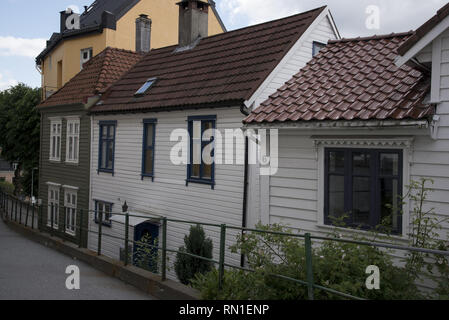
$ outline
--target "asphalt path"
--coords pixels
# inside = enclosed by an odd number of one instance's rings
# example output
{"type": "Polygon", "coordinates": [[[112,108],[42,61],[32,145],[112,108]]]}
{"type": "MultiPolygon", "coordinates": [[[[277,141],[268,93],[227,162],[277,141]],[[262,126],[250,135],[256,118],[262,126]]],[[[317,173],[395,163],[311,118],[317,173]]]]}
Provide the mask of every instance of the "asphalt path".
{"type": "Polygon", "coordinates": [[[85,263],[74,259],[27,239],[11,230],[0,220],[0,300],[150,300],[154,298],[117,279],[109,277],[85,263]],[[73,277],[73,273],[65,274],[68,266],[78,266],[80,273],[80,290],[69,290],[66,286],[66,281],[69,276],[73,277]]]}

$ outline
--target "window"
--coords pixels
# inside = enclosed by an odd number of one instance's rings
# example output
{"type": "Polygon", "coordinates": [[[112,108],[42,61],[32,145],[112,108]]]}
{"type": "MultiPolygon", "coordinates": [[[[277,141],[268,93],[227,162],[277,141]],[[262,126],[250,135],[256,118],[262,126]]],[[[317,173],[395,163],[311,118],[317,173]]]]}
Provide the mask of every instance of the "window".
{"type": "Polygon", "coordinates": [[[61,132],[62,124],[61,120],[53,120],[52,122],[51,120],[50,137],[50,160],[55,161],[60,161],[61,155],[61,132]]]}
{"type": "Polygon", "coordinates": [[[156,81],[158,79],[154,78],[151,78],[147,80],[143,86],[139,88],[139,89],[135,94],[135,96],[141,96],[145,94],[153,85],[156,81]]]}
{"type": "Polygon", "coordinates": [[[95,221],[98,225],[99,220],[100,216],[99,218],[100,213],[102,213],[102,221],[104,225],[111,226],[111,224],[112,208],[113,204],[101,201],[95,201],[95,221]]]}
{"type": "Polygon", "coordinates": [[[60,190],[58,186],[55,186],[49,185],[48,190],[48,206],[47,225],[51,227],[52,225],[52,220],[53,222],[53,227],[54,229],[58,229],[59,219],[59,196],[60,190]]]}
{"type": "Polygon", "coordinates": [[[104,172],[113,173],[114,169],[115,145],[115,137],[117,121],[103,121],[100,122],[99,145],[99,167],[98,172],[104,172]]]}
{"type": "Polygon", "coordinates": [[[77,163],[78,163],[79,159],[79,147],[80,125],[80,120],[78,119],[76,120],[68,120],[67,123],[67,133],[66,156],[66,162],[77,163]]]}
{"type": "Polygon", "coordinates": [[[93,56],[93,50],[92,48],[88,48],[86,49],[82,49],[81,52],[80,67],[81,71],[83,69],[83,65],[90,60],[93,56]]]}
{"type": "Polygon", "coordinates": [[[142,179],[145,177],[150,177],[154,178],[154,158],[155,144],[156,124],[157,120],[153,119],[145,119],[143,122],[144,127],[143,136],[143,143],[142,166],[142,179]]]}
{"type": "Polygon", "coordinates": [[[312,53],[314,58],[326,45],[326,44],[314,41],[313,44],[313,48],[312,53]]]}
{"type": "Polygon", "coordinates": [[[398,150],[354,149],[325,149],[325,199],[324,204],[325,224],[332,225],[335,218],[342,218],[346,226],[368,230],[378,227],[383,227],[383,232],[390,231],[399,235],[402,231],[401,202],[400,198],[402,194],[402,151],[398,150]]]}
{"type": "Polygon", "coordinates": [[[201,116],[197,117],[188,117],[188,126],[190,138],[190,158],[188,168],[188,175],[187,182],[193,182],[209,184],[213,187],[215,183],[214,180],[214,145],[213,147],[216,123],[216,116],[201,116]]]}
{"type": "Polygon", "coordinates": [[[77,219],[76,221],[77,216],[76,212],[77,208],[77,191],[73,190],[66,190],[65,193],[64,208],[65,206],[65,219],[66,219],[65,223],[66,233],[73,235],[77,234],[76,233],[76,227],[77,219]]]}

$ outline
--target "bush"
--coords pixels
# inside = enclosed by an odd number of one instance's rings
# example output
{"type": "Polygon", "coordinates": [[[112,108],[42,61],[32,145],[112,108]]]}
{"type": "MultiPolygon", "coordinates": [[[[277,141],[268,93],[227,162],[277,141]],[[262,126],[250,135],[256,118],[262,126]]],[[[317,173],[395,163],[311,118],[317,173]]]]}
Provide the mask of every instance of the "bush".
{"type": "Polygon", "coordinates": [[[0,181],[0,191],[7,193],[12,195],[14,192],[14,185],[6,181],[0,181]]]}
{"type": "MultiPolygon", "coordinates": [[[[248,272],[233,270],[225,271],[224,287],[218,292],[218,275],[215,270],[205,275],[197,275],[191,285],[200,290],[203,299],[242,300],[296,300],[307,299],[307,290],[306,286],[287,280],[272,275],[277,274],[304,281],[306,277],[306,265],[304,239],[278,235],[257,233],[253,233],[238,237],[237,244],[232,248],[234,252],[240,252],[246,255],[247,267],[256,272],[248,272]]],[[[370,299],[416,299],[421,298],[414,282],[414,278],[400,268],[393,265],[392,259],[387,253],[372,247],[327,241],[320,246],[312,250],[312,256],[314,275],[314,283],[332,289],[359,297],[370,299]],[[369,265],[377,265],[381,272],[381,290],[368,290],[364,284],[368,275],[364,272],[369,265]]],[[[257,229],[270,231],[291,233],[291,231],[279,225],[267,226],[258,225],[257,229]]],[[[315,290],[315,299],[340,299],[339,296],[320,290],[315,290]]]]}
{"type": "Polygon", "coordinates": [[[158,260],[159,256],[158,251],[155,247],[157,247],[158,243],[157,239],[152,239],[151,234],[145,234],[140,240],[135,253],[134,254],[134,265],[140,268],[144,269],[153,273],[158,273],[158,260]]]}
{"type": "Polygon", "coordinates": [[[182,253],[188,253],[207,258],[212,259],[213,244],[211,239],[207,238],[202,227],[198,225],[190,227],[190,234],[184,238],[185,247],[180,247],[176,256],[175,271],[179,280],[184,284],[189,284],[196,274],[203,274],[209,272],[212,268],[212,263],[201,259],[189,256],[182,253]]]}

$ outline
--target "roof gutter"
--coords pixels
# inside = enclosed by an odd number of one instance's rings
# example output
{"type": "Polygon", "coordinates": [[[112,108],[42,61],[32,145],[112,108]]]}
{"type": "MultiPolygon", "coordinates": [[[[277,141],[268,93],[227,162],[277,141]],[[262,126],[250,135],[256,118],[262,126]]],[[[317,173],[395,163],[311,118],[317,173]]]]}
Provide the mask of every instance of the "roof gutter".
{"type": "Polygon", "coordinates": [[[307,121],[299,122],[282,122],[245,124],[243,128],[261,129],[268,128],[291,129],[306,129],[304,130],[315,129],[326,130],[354,128],[361,129],[391,128],[401,127],[402,128],[412,128],[425,129],[429,127],[429,123],[428,120],[372,120],[370,121],[321,121],[305,122],[307,121]]]}

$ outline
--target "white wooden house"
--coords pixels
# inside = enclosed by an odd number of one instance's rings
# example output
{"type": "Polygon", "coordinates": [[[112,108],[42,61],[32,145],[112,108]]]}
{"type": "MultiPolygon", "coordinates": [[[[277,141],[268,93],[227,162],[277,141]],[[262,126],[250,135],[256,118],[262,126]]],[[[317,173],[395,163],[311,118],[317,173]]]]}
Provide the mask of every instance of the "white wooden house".
{"type": "MultiPolygon", "coordinates": [[[[332,41],[297,74],[251,114],[244,122],[249,129],[279,129],[279,169],[275,175],[261,177],[252,181],[254,192],[249,196],[261,207],[249,217],[251,226],[257,223],[280,223],[302,231],[317,234],[326,234],[333,230],[329,216],[349,213],[348,225],[367,230],[378,224],[387,212],[386,203],[400,210],[401,204],[393,199],[406,195],[410,181],[429,177],[435,184],[427,186],[433,189],[424,205],[426,210],[433,208],[437,217],[443,219],[449,217],[449,3],[416,32],[332,41]]],[[[414,204],[406,200],[402,215],[394,210],[390,222],[397,240],[406,242],[410,226],[410,213],[414,204]]],[[[445,222],[439,237],[446,240],[449,234],[449,224],[445,222]]],[[[341,232],[365,233],[347,227],[341,232]]]]}
{"type": "MultiPolygon", "coordinates": [[[[103,228],[102,253],[118,259],[124,246],[123,241],[106,235],[124,238],[124,218],[113,214],[122,212],[122,205],[126,202],[131,213],[148,216],[148,218],[131,218],[130,240],[138,240],[146,232],[158,238],[160,226],[151,217],[162,217],[236,226],[244,225],[245,212],[256,210],[252,202],[245,206],[245,164],[190,165],[173,163],[170,158],[171,150],[179,141],[171,141],[170,137],[173,132],[180,129],[214,128],[220,131],[241,128],[243,120],[254,105],[258,105],[288,80],[316,54],[329,39],[338,39],[339,35],[327,6],[296,15],[210,37],[201,37],[204,29],[200,22],[208,20],[199,18],[200,24],[192,23],[198,29],[189,34],[180,32],[180,43],[190,43],[184,47],[172,46],[151,51],[110,89],[101,102],[90,109],[92,125],[91,194],[91,208],[90,229],[95,232],[98,227],[95,217],[99,211],[105,212],[107,221],[103,228]]],[[[169,223],[168,236],[168,247],[174,251],[181,246],[190,226],[177,223],[169,223]]],[[[188,0],[180,4],[189,6],[188,10],[180,10],[180,19],[192,19],[184,14],[207,15],[207,5],[196,3],[201,1],[188,0]]],[[[210,227],[205,229],[213,240],[215,259],[218,254],[219,229],[210,227]]],[[[227,252],[227,263],[240,264],[240,257],[227,252]]],[[[97,246],[97,235],[91,232],[88,246],[94,250],[97,246]]],[[[238,231],[227,234],[228,245],[232,243],[238,231]]],[[[244,149],[244,142],[236,146],[244,149]]]]}

